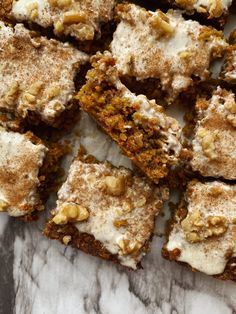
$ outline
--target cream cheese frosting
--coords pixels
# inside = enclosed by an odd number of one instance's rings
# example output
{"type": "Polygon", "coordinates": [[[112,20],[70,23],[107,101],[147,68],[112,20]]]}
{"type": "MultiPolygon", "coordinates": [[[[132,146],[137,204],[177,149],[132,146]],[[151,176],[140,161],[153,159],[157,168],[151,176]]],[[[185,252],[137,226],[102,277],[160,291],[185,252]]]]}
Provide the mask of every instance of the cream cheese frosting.
{"type": "Polygon", "coordinates": [[[88,56],[66,43],[61,43],[55,40],[49,40],[43,37],[39,37],[25,28],[22,24],[18,24],[13,28],[7,26],[2,22],[0,22],[0,57],[1,61],[0,70],[0,108],[9,111],[15,112],[24,119],[32,112],[46,123],[53,124],[56,118],[68,107],[69,103],[72,98],[75,91],[74,78],[81,65],[88,61],[88,56]]]}
{"type": "Polygon", "coordinates": [[[16,217],[31,213],[40,202],[39,195],[37,189],[40,183],[38,178],[39,170],[43,163],[46,153],[48,149],[42,144],[33,144],[27,135],[13,132],[8,132],[1,128],[0,129],[0,152],[1,150],[0,159],[0,211],[7,211],[10,216],[14,216],[16,217]]]}

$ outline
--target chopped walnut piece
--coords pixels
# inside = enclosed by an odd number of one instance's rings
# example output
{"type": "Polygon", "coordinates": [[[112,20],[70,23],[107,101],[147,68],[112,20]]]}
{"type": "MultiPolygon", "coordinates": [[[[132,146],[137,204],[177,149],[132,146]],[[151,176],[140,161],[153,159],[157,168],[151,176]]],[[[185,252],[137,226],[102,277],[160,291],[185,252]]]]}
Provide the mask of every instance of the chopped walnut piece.
{"type": "Polygon", "coordinates": [[[54,23],[54,26],[55,32],[59,34],[63,32],[64,28],[63,23],[60,21],[58,21],[54,23]]]}
{"type": "Polygon", "coordinates": [[[134,254],[138,251],[139,251],[142,245],[141,244],[139,241],[132,240],[126,239],[119,239],[117,242],[117,243],[121,250],[123,255],[134,254]]]}
{"type": "Polygon", "coordinates": [[[22,96],[24,102],[27,103],[31,103],[35,102],[36,98],[35,96],[27,92],[23,94],[23,98],[22,96]]]}
{"type": "Polygon", "coordinates": [[[123,194],[124,194],[126,186],[125,178],[123,177],[106,176],[104,180],[104,181],[106,188],[107,193],[114,196],[119,196],[123,194]]]}
{"type": "Polygon", "coordinates": [[[217,155],[215,151],[215,146],[214,142],[215,138],[215,135],[211,133],[207,133],[202,139],[202,147],[204,155],[210,159],[214,159],[217,158],[217,155]]]}
{"type": "Polygon", "coordinates": [[[66,12],[64,15],[63,22],[64,24],[68,24],[85,23],[86,21],[86,15],[82,12],[79,13],[75,11],[70,11],[72,12],[66,12]]]}
{"type": "Polygon", "coordinates": [[[47,91],[48,98],[51,99],[60,95],[60,90],[59,86],[51,86],[53,87],[49,87],[47,91]]]}
{"type": "Polygon", "coordinates": [[[9,105],[13,105],[17,96],[19,89],[19,83],[17,82],[13,82],[9,88],[9,89],[6,94],[4,98],[4,101],[9,105]]]}
{"type": "Polygon", "coordinates": [[[56,0],[56,6],[58,6],[60,8],[64,8],[70,6],[72,2],[72,0],[56,0]]]}
{"type": "Polygon", "coordinates": [[[115,220],[113,223],[113,225],[117,228],[126,227],[128,225],[128,221],[125,219],[121,219],[123,220],[115,220]]]}
{"type": "Polygon", "coordinates": [[[170,25],[169,20],[169,19],[164,13],[159,10],[157,15],[153,15],[151,19],[150,18],[150,22],[152,25],[158,32],[161,35],[169,36],[173,34],[174,32],[174,28],[170,25]]]}
{"type": "Polygon", "coordinates": [[[60,211],[59,212],[53,219],[54,223],[57,224],[65,224],[69,222],[78,222],[82,221],[87,220],[89,216],[89,212],[85,207],[72,203],[64,203],[61,207],[60,211]]]}
{"type": "Polygon", "coordinates": [[[230,113],[235,114],[236,114],[236,102],[231,99],[225,103],[225,107],[229,110],[230,113]]]}
{"type": "Polygon", "coordinates": [[[37,96],[41,90],[44,84],[42,81],[38,81],[38,82],[33,83],[28,90],[28,92],[32,95],[37,96]]]}
{"type": "Polygon", "coordinates": [[[38,3],[34,2],[36,3],[31,3],[27,6],[27,10],[29,15],[32,20],[35,20],[38,16],[38,3]]]}
{"type": "Polygon", "coordinates": [[[223,6],[221,1],[219,0],[209,0],[209,6],[210,6],[209,8],[210,18],[216,17],[214,18],[220,17],[223,13],[224,9],[223,11],[223,6]]]}
{"type": "Polygon", "coordinates": [[[0,199],[0,212],[5,212],[8,206],[8,203],[3,200],[0,199]]]}
{"type": "Polygon", "coordinates": [[[64,236],[62,240],[65,245],[68,245],[72,238],[70,235],[65,235],[67,236],[64,236]]]}
{"type": "Polygon", "coordinates": [[[146,203],[146,197],[144,196],[140,196],[142,197],[139,197],[135,203],[135,206],[138,207],[143,207],[146,203]]]}
{"type": "Polygon", "coordinates": [[[226,118],[229,123],[235,128],[236,128],[236,115],[234,114],[230,114],[229,116],[228,114],[226,118]]]}

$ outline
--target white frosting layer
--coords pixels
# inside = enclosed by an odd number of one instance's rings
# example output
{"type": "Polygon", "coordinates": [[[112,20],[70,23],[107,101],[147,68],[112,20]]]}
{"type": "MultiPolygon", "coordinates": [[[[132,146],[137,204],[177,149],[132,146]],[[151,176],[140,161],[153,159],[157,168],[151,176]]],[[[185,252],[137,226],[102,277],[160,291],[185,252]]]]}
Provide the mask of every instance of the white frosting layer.
{"type": "Polygon", "coordinates": [[[39,196],[36,188],[39,186],[39,181],[38,176],[39,170],[43,163],[47,149],[44,145],[40,144],[35,145],[24,135],[12,132],[8,132],[0,128],[0,205],[2,202],[6,203],[6,207],[4,209],[12,216],[22,216],[32,211],[35,206],[39,204],[39,196]]]}
{"type": "Polygon", "coordinates": [[[117,12],[121,20],[114,34],[111,46],[112,53],[117,59],[117,66],[121,75],[127,75],[136,77],[139,80],[150,78],[155,78],[160,80],[163,90],[166,91],[170,98],[173,99],[181,92],[186,90],[193,82],[192,77],[194,76],[204,80],[209,76],[209,65],[213,57],[213,51],[217,50],[218,53],[228,45],[222,38],[216,36],[210,28],[200,25],[198,22],[184,19],[179,11],[168,12],[163,18],[163,13],[147,11],[135,5],[130,4],[125,6],[125,9],[117,12]],[[210,40],[201,39],[204,33],[208,33],[207,37],[210,40]],[[161,23],[165,23],[163,27],[161,23]]]}
{"type": "Polygon", "coordinates": [[[229,117],[236,120],[236,112],[235,95],[231,92],[229,92],[218,87],[211,98],[208,103],[206,100],[200,100],[199,105],[204,101],[207,105],[207,108],[199,108],[199,121],[196,126],[195,135],[192,143],[193,149],[193,157],[191,164],[194,170],[200,172],[203,176],[222,177],[232,180],[236,179],[236,123],[234,127],[231,121],[230,123],[229,117]],[[212,159],[206,152],[206,147],[204,148],[207,144],[205,138],[209,143],[209,145],[214,145],[211,147],[212,153],[212,159]],[[230,107],[235,108],[230,111],[230,107]]]}
{"type": "Polygon", "coordinates": [[[46,28],[49,27],[54,26],[55,33],[70,35],[79,40],[92,40],[96,33],[100,34],[100,24],[109,21],[113,15],[113,8],[115,4],[115,0],[86,0],[82,1],[70,0],[49,0],[13,0],[12,15],[19,21],[32,21],[46,28]],[[73,15],[73,20],[64,23],[64,17],[68,15],[73,15]],[[32,14],[32,10],[36,10],[37,14],[32,14]]]}
{"type": "Polygon", "coordinates": [[[180,249],[180,255],[175,259],[178,261],[187,263],[193,268],[194,268],[209,275],[215,275],[223,273],[229,258],[226,254],[232,253],[231,257],[236,256],[236,225],[232,222],[236,217],[236,186],[229,185],[215,181],[210,183],[202,183],[198,182],[191,185],[189,194],[186,195],[186,199],[188,203],[188,215],[193,213],[200,212],[205,221],[210,216],[222,216],[227,220],[228,228],[224,234],[218,237],[210,237],[200,242],[195,243],[191,243],[187,241],[185,233],[178,218],[169,236],[169,239],[166,248],[168,251],[172,251],[176,249],[180,249]],[[221,191],[218,195],[214,194],[216,189],[221,191]]]}
{"type": "Polygon", "coordinates": [[[131,171],[124,168],[116,168],[107,163],[101,164],[86,164],[76,159],[71,166],[67,180],[58,192],[57,211],[64,203],[75,203],[87,208],[90,214],[87,221],[80,222],[75,224],[78,230],[82,233],[87,233],[94,236],[96,240],[100,241],[108,251],[114,255],[117,255],[122,265],[136,269],[138,263],[141,259],[144,253],[142,247],[147,240],[148,242],[153,231],[155,217],[161,209],[164,196],[161,189],[150,184],[143,178],[133,175],[131,171]],[[116,178],[124,177],[126,181],[125,192],[118,196],[113,196],[104,189],[104,181],[107,176],[112,176],[116,178]],[[141,246],[139,250],[133,254],[123,254],[118,244],[120,240],[125,240],[138,242],[141,246]],[[126,220],[128,225],[118,228],[114,226],[114,222],[118,220],[126,220]]]}
{"type": "Polygon", "coordinates": [[[54,40],[49,40],[43,37],[33,37],[29,31],[21,24],[17,24],[14,29],[4,25],[4,23],[0,22],[0,57],[1,61],[0,70],[0,107],[10,111],[16,111],[21,117],[25,118],[31,112],[35,112],[44,121],[50,124],[54,122],[55,118],[64,110],[65,110],[75,91],[74,81],[74,77],[80,66],[88,60],[88,56],[66,43],[61,43],[54,40]]]}

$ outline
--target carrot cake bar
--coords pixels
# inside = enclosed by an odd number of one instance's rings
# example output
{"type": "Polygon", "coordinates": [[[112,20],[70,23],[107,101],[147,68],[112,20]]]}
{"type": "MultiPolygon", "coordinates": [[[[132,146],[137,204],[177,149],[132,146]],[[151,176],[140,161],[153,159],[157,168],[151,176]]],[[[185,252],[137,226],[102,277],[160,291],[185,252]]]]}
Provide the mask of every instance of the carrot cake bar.
{"type": "MultiPolygon", "coordinates": [[[[69,35],[75,37],[78,41],[91,40],[100,35],[100,29],[101,25],[111,20],[113,16],[113,11],[115,4],[115,0],[59,0],[12,0],[12,8],[11,15],[18,21],[22,21],[33,22],[45,28],[53,27],[54,31],[57,35],[69,35]]],[[[2,0],[6,2],[10,0],[2,0]]]]}
{"type": "Polygon", "coordinates": [[[152,180],[157,183],[159,179],[166,176],[170,167],[177,163],[181,148],[180,140],[181,134],[181,129],[177,121],[164,113],[163,107],[157,105],[154,100],[149,100],[143,95],[136,95],[128,90],[120,81],[117,69],[115,64],[115,60],[108,51],[104,55],[98,54],[92,60],[94,68],[87,73],[87,81],[75,98],[78,98],[82,109],[90,114],[112,138],[112,139],[118,143],[126,155],[152,180]]]}
{"type": "Polygon", "coordinates": [[[229,9],[232,3],[232,0],[168,0],[168,2],[174,5],[179,8],[186,10],[189,13],[193,13],[195,12],[206,15],[209,19],[217,19],[221,17],[225,17],[229,14],[229,9]]]}
{"type": "Polygon", "coordinates": [[[14,112],[24,119],[34,117],[35,123],[41,120],[49,124],[53,124],[58,116],[69,106],[75,91],[74,78],[79,69],[81,64],[83,64],[88,60],[88,56],[66,43],[61,43],[55,40],[49,40],[44,37],[40,37],[34,32],[28,30],[21,24],[17,24],[14,28],[6,25],[0,21],[0,58],[1,62],[0,73],[0,108],[10,112],[14,112]]]}
{"type": "Polygon", "coordinates": [[[75,159],[70,168],[67,180],[62,186],[58,193],[57,207],[53,213],[53,217],[46,225],[44,232],[47,237],[60,240],[64,244],[69,244],[89,254],[119,263],[131,269],[136,269],[140,267],[140,262],[143,256],[147,253],[153,232],[155,219],[162,207],[164,201],[168,196],[168,189],[156,186],[143,177],[133,174],[132,171],[122,167],[117,168],[106,162],[102,163],[98,163],[90,158],[90,161],[75,159]]]}
{"type": "Polygon", "coordinates": [[[198,181],[193,181],[188,184],[187,190],[181,203],[176,211],[167,242],[163,249],[163,256],[171,260],[175,260],[190,265],[193,270],[216,276],[222,279],[227,279],[236,280],[236,185],[231,185],[216,181],[203,183],[198,181]]]}
{"type": "Polygon", "coordinates": [[[41,210],[43,206],[39,196],[40,181],[39,172],[45,160],[48,149],[46,147],[39,139],[30,133],[22,134],[14,132],[9,132],[0,127],[0,208],[0,212],[6,212],[11,216],[17,217],[31,214],[34,210],[41,210]]]}
{"type": "Polygon", "coordinates": [[[231,84],[236,84],[236,29],[231,33],[230,38],[230,40],[231,44],[226,55],[226,57],[224,65],[222,71],[221,77],[227,82],[231,84]]]}
{"type": "Polygon", "coordinates": [[[155,12],[149,11],[133,4],[122,4],[117,6],[117,16],[120,21],[114,34],[111,49],[113,55],[117,60],[117,67],[121,75],[134,77],[139,80],[151,78],[159,80],[162,88],[166,93],[169,101],[173,101],[182,91],[187,91],[190,86],[197,80],[206,80],[209,76],[209,66],[212,60],[221,56],[228,45],[223,37],[223,33],[216,30],[214,28],[200,25],[198,22],[184,19],[179,11],[170,10],[165,14],[159,10],[155,12]]]}
{"type": "Polygon", "coordinates": [[[218,86],[211,99],[207,100],[203,98],[198,99],[196,106],[198,113],[199,119],[196,126],[194,138],[192,144],[193,156],[191,163],[193,170],[198,171],[204,176],[221,177],[231,180],[236,180],[236,107],[235,96],[233,93],[219,87],[218,86]]]}

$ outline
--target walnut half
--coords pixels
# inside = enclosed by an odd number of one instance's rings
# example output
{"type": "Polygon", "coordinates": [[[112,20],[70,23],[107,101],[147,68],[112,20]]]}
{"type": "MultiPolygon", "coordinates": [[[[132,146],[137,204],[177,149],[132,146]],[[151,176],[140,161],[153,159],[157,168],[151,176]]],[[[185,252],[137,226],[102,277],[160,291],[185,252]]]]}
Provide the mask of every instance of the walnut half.
{"type": "Polygon", "coordinates": [[[68,223],[69,222],[80,222],[88,219],[89,215],[89,211],[84,207],[77,204],[71,203],[63,203],[61,207],[59,212],[57,213],[53,219],[53,221],[54,223],[59,225],[68,223]]]}
{"type": "Polygon", "coordinates": [[[135,240],[131,240],[122,238],[123,239],[118,239],[117,243],[119,247],[120,248],[123,255],[133,254],[137,253],[140,249],[142,245],[139,241],[135,240]]]}

